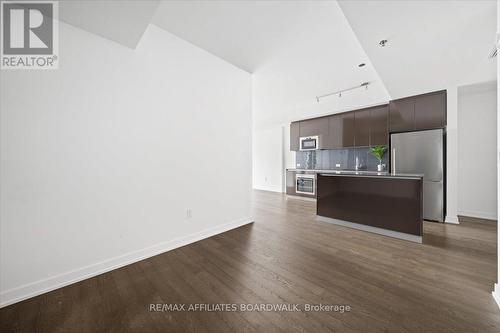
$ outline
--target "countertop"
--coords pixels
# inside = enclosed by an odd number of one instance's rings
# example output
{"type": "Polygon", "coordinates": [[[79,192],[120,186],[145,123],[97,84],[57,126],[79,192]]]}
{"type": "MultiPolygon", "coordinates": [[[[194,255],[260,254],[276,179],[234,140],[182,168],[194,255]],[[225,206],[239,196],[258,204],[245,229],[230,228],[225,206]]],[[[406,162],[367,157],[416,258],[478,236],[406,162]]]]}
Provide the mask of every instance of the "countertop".
{"type": "Polygon", "coordinates": [[[286,171],[297,171],[302,172],[300,171],[312,172],[320,174],[327,174],[343,176],[358,176],[379,177],[402,178],[423,178],[424,174],[418,174],[396,173],[391,173],[384,171],[385,172],[369,171],[365,171],[343,170],[321,170],[305,169],[287,168],[286,171]]]}

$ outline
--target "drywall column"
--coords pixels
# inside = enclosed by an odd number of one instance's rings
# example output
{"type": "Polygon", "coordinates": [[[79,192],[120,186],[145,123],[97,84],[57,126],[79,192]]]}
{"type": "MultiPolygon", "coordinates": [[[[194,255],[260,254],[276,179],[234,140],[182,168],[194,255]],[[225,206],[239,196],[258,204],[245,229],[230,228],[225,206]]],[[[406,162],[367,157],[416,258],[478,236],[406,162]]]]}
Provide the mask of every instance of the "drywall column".
{"type": "MultiPolygon", "coordinates": [[[[500,98],[497,97],[497,163],[497,198],[498,202],[497,207],[497,215],[500,219],[500,148],[500,98]]],[[[494,298],[499,306],[500,308],[500,283],[498,282],[500,279],[500,223],[497,223],[497,252],[498,250],[497,261],[498,259],[497,268],[498,272],[497,277],[497,282],[492,293],[494,298]]],[[[500,29],[500,1],[497,1],[497,49],[499,45],[500,29]]],[[[500,76],[500,63],[497,56],[497,83],[500,76]]],[[[497,84],[497,96],[500,96],[500,85],[497,84]]]]}
{"type": "Polygon", "coordinates": [[[458,215],[495,220],[497,219],[497,193],[496,136],[497,86],[495,81],[458,87],[458,145],[459,149],[458,154],[458,215]],[[480,160],[469,157],[468,151],[475,151],[480,160]],[[474,174],[481,175],[480,177],[471,176],[474,174]]]}
{"type": "Polygon", "coordinates": [[[458,90],[456,86],[447,89],[447,118],[446,149],[446,215],[445,222],[457,224],[459,223],[457,215],[458,209],[458,137],[457,133],[458,123],[458,90]]]}
{"type": "Polygon", "coordinates": [[[253,133],[253,143],[252,147],[253,151],[253,189],[277,192],[283,191],[283,141],[283,130],[281,125],[272,125],[272,126],[258,129],[254,128],[253,133]]]}

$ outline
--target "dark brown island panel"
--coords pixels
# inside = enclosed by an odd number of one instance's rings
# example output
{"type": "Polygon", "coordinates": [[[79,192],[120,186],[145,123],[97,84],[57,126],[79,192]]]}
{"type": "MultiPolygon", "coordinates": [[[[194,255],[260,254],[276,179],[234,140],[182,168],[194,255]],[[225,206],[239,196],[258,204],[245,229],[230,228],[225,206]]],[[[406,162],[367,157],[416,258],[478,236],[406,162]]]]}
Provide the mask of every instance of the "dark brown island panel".
{"type": "Polygon", "coordinates": [[[317,214],[319,220],[358,229],[416,242],[422,242],[423,228],[423,180],[421,176],[385,174],[381,175],[344,175],[332,173],[319,173],[317,177],[317,214]]]}

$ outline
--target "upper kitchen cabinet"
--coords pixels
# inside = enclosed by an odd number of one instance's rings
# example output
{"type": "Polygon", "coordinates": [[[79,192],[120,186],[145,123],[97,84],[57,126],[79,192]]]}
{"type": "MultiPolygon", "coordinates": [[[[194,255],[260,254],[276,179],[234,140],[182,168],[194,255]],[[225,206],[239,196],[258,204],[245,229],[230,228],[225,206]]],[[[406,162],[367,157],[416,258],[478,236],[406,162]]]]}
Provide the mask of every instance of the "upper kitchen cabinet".
{"type": "Polygon", "coordinates": [[[329,132],[328,139],[326,143],[326,149],[331,149],[342,148],[342,120],[340,116],[341,115],[333,115],[329,117],[328,118],[329,128],[329,132]]]}
{"type": "Polygon", "coordinates": [[[300,122],[296,121],[298,122],[292,122],[290,125],[290,150],[293,151],[298,151],[300,143],[299,144],[300,132],[300,122]]]}
{"type": "Polygon", "coordinates": [[[360,146],[370,146],[370,130],[371,120],[370,109],[363,109],[361,110],[354,111],[354,129],[355,145],[359,147],[360,146]]]}
{"type": "Polygon", "coordinates": [[[388,145],[389,133],[441,128],[446,126],[446,90],[394,100],[387,105],[378,106],[322,117],[295,122],[290,124],[290,149],[296,151],[300,150],[300,137],[319,136],[319,149],[333,149],[353,147],[363,147],[379,145],[388,145]]]}
{"type": "Polygon", "coordinates": [[[387,105],[371,108],[370,121],[370,146],[381,145],[388,145],[388,128],[389,106],[387,105]]]}
{"type": "Polygon", "coordinates": [[[355,119],[354,112],[348,112],[346,113],[338,114],[328,117],[329,130],[329,134],[326,142],[325,149],[332,149],[348,147],[353,147],[355,143],[355,119]]]}
{"type": "Polygon", "coordinates": [[[390,131],[410,131],[415,129],[415,100],[412,98],[406,98],[402,99],[396,100],[390,102],[389,107],[389,115],[390,131]]]}
{"type": "Polygon", "coordinates": [[[415,97],[415,127],[417,130],[424,129],[444,128],[446,121],[446,91],[439,91],[439,92],[422,95],[415,97]]]}
{"type": "Polygon", "coordinates": [[[353,147],[355,144],[355,116],[354,112],[347,112],[349,113],[345,113],[338,115],[341,117],[342,127],[342,147],[353,147]]]}
{"type": "Polygon", "coordinates": [[[431,93],[410,97],[390,102],[390,131],[393,132],[431,129],[442,128],[446,126],[446,91],[439,91],[431,93]]]}
{"type": "Polygon", "coordinates": [[[328,122],[328,117],[320,117],[322,118],[317,118],[300,121],[299,132],[299,137],[319,136],[319,149],[327,149],[326,143],[328,140],[329,129],[328,122]]]}

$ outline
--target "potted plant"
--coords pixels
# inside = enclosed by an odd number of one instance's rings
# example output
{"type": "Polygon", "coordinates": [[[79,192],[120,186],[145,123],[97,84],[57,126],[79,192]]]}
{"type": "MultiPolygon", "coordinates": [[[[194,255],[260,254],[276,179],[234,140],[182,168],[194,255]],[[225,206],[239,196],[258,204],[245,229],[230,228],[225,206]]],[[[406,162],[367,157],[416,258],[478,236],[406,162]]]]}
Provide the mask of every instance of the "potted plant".
{"type": "Polygon", "coordinates": [[[387,146],[381,145],[379,146],[375,146],[370,148],[370,151],[371,153],[379,162],[377,169],[379,172],[383,171],[383,170],[385,166],[386,165],[382,164],[382,160],[387,150],[387,146]]]}

